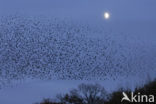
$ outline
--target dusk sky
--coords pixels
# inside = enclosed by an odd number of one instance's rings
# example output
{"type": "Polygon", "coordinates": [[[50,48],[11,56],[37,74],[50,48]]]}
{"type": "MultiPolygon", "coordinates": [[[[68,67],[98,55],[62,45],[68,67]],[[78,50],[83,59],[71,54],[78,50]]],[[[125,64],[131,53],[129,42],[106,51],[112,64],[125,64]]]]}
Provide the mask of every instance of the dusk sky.
{"type": "Polygon", "coordinates": [[[149,21],[156,22],[156,11],[155,13],[156,7],[156,1],[154,0],[95,0],[77,0],[79,1],[71,0],[0,0],[0,14],[6,14],[15,12],[19,13],[28,14],[34,15],[39,14],[56,16],[64,18],[68,17],[69,18],[88,19],[94,19],[94,21],[99,20],[104,18],[102,17],[104,12],[107,11],[111,14],[111,21],[149,21]]]}
{"type": "MultiPolygon", "coordinates": [[[[132,92],[131,95],[138,93],[138,99],[135,100],[141,101],[139,98],[143,98],[140,94],[149,94],[147,95],[155,94],[156,88],[156,17],[156,0],[0,0],[0,104],[48,104],[41,101],[45,98],[50,98],[50,104],[103,104],[108,101],[108,104],[120,104],[125,98],[121,99],[121,96],[126,96],[126,90],[125,93],[118,89],[127,89],[132,92]],[[148,84],[150,82],[149,87],[143,85],[148,84]],[[136,92],[138,91],[142,91],[144,93],[136,92]],[[62,96],[57,97],[62,93],[62,96]],[[150,83],[154,80],[153,84],[150,83]]],[[[133,102],[129,98],[127,101],[133,102]]]]}

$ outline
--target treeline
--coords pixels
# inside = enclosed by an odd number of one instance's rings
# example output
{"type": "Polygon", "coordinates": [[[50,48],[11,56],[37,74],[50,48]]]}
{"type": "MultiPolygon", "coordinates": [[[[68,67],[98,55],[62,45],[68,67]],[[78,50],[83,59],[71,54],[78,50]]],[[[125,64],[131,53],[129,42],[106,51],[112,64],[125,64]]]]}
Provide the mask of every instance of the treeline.
{"type": "Polygon", "coordinates": [[[144,85],[145,86],[135,88],[135,89],[133,92],[129,89],[124,89],[122,88],[117,91],[114,92],[110,94],[106,92],[106,90],[101,85],[97,84],[83,84],[79,85],[77,89],[74,89],[72,90],[68,93],[64,95],[57,95],[58,101],[59,102],[55,102],[50,99],[45,99],[40,103],[35,103],[38,104],[137,104],[147,104],[151,103],[153,104],[155,102],[156,92],[156,80],[148,82],[148,84],[144,85]],[[126,100],[121,100],[126,96],[128,97],[130,101],[126,100]],[[133,94],[133,100],[132,97],[132,92],[133,94]],[[127,95],[124,95],[125,93],[127,95]],[[124,91],[124,94],[123,93],[124,91]]]}

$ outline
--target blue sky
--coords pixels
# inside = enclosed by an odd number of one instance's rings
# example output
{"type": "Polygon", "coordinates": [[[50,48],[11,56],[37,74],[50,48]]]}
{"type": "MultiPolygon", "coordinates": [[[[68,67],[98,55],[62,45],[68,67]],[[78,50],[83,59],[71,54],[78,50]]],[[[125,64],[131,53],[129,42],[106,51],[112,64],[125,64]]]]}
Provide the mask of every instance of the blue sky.
{"type": "Polygon", "coordinates": [[[109,11],[111,14],[111,20],[114,21],[156,21],[156,11],[155,13],[156,7],[156,1],[154,0],[0,0],[0,14],[2,15],[16,12],[20,13],[33,15],[36,14],[50,15],[58,17],[69,17],[83,19],[93,19],[95,20],[102,19],[103,14],[105,11],[109,11]]]}

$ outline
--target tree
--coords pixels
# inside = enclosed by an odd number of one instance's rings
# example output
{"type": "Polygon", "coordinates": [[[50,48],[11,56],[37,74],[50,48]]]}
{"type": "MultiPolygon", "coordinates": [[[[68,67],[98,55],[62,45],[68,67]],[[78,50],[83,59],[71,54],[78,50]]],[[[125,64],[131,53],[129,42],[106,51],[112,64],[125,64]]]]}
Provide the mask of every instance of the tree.
{"type": "Polygon", "coordinates": [[[75,89],[71,90],[69,94],[67,94],[63,97],[59,97],[61,101],[68,104],[68,103],[71,104],[103,104],[106,100],[108,96],[107,92],[105,91],[104,87],[100,86],[102,85],[96,84],[83,84],[79,85],[77,89],[75,89]]]}

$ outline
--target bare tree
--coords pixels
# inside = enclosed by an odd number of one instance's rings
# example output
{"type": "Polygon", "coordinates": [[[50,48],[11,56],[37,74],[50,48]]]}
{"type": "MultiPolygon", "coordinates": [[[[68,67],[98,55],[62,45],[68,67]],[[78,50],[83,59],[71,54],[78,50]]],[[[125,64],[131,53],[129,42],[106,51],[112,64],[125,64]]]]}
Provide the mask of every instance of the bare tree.
{"type": "Polygon", "coordinates": [[[107,92],[105,91],[104,87],[100,86],[102,85],[96,84],[80,84],[77,89],[75,89],[71,90],[69,94],[67,94],[63,97],[58,97],[62,99],[60,100],[64,102],[64,103],[71,104],[103,104],[106,100],[108,96],[107,92]]]}

